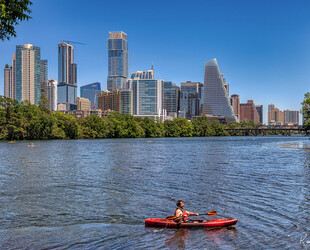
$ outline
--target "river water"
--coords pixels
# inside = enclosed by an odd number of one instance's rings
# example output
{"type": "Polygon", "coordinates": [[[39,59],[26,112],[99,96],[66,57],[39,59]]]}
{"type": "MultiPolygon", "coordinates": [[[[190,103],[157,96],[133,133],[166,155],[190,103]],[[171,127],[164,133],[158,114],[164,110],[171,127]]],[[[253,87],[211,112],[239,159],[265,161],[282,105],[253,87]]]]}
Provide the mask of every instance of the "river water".
{"type": "Polygon", "coordinates": [[[198,138],[154,138],[149,142],[145,139],[71,140],[65,141],[34,141],[35,147],[29,147],[29,142],[0,143],[0,249],[96,249],[157,249],[161,248],[174,249],[238,249],[242,248],[263,249],[310,249],[310,140],[305,137],[268,137],[220,137],[198,138]],[[214,210],[218,211],[216,218],[237,218],[238,222],[235,228],[206,229],[181,229],[145,228],[144,221],[147,217],[160,218],[174,214],[175,202],[180,199],[184,200],[186,209],[193,212],[204,213],[214,210]]]}

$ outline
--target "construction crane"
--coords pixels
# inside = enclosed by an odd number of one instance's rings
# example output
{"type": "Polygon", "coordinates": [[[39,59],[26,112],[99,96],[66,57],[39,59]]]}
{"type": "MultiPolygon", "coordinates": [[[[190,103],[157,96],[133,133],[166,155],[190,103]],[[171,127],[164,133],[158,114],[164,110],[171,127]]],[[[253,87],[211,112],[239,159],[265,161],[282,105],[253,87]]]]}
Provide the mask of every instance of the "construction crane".
{"type": "Polygon", "coordinates": [[[63,40],[61,40],[61,42],[64,42],[69,44],[72,43],[76,44],[87,45],[87,44],[78,42],[63,40]]]}

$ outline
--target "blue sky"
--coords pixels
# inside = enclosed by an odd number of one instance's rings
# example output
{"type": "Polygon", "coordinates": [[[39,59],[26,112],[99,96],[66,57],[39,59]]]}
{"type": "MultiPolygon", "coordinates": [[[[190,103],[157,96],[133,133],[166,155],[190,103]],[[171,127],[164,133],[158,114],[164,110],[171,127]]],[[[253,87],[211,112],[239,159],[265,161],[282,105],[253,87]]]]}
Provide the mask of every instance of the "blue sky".
{"type": "MultiPolygon", "coordinates": [[[[48,59],[49,78],[57,79],[57,45],[62,39],[86,43],[87,45],[73,44],[75,49],[75,61],[78,66],[78,87],[96,81],[102,82],[102,89],[106,89],[107,67],[107,40],[109,31],[122,31],[127,32],[129,52],[129,73],[139,70],[147,70],[154,64],[156,78],[172,81],[178,85],[186,81],[203,81],[204,63],[216,57],[220,68],[230,86],[230,94],[239,94],[242,102],[253,99],[255,103],[264,105],[265,114],[264,121],[267,119],[266,112],[268,104],[273,103],[280,109],[299,110],[304,94],[310,90],[310,1],[262,0],[221,0],[189,1],[159,0],[155,1],[141,0],[96,1],[66,0],[33,0],[31,19],[16,26],[17,37],[5,42],[0,42],[0,65],[11,64],[11,57],[15,50],[15,46],[29,43],[41,47],[41,59],[48,59]]],[[[0,70],[0,95],[3,94],[3,70],[0,70]]]]}

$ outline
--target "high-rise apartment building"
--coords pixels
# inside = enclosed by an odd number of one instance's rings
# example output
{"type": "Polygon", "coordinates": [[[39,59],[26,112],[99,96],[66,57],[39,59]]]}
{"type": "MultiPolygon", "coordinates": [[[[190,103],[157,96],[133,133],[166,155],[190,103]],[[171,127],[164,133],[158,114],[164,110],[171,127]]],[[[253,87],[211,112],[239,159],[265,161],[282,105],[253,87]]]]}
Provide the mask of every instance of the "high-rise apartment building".
{"type": "Polygon", "coordinates": [[[234,114],[234,112],[227,94],[227,88],[225,88],[222,75],[221,75],[218,64],[216,59],[213,59],[205,64],[204,85],[204,92],[203,113],[207,115],[223,116],[228,121],[238,121],[234,114]]]}
{"type": "Polygon", "coordinates": [[[50,110],[55,111],[57,110],[57,81],[53,79],[48,79],[47,86],[47,100],[48,98],[50,110]]]}
{"type": "Polygon", "coordinates": [[[47,92],[48,76],[48,61],[46,60],[41,60],[41,66],[40,64],[41,69],[40,76],[40,87],[41,95],[44,94],[47,98],[47,92]]]}
{"type": "Polygon", "coordinates": [[[89,99],[91,102],[91,109],[99,108],[98,107],[98,96],[97,96],[101,91],[101,85],[99,82],[96,82],[86,85],[80,87],[80,95],[81,97],[89,99]]]}
{"type": "Polygon", "coordinates": [[[89,99],[81,97],[77,97],[77,110],[89,111],[91,108],[91,101],[89,99]]]}
{"type": "Polygon", "coordinates": [[[20,102],[26,100],[28,100],[32,104],[38,105],[40,98],[41,90],[40,92],[41,68],[41,61],[40,48],[29,44],[23,45],[16,45],[16,65],[15,80],[16,100],[20,102]]]}
{"type": "Polygon", "coordinates": [[[240,99],[239,95],[235,94],[233,96],[232,94],[230,99],[231,105],[233,109],[234,113],[234,114],[238,122],[240,119],[240,99]]]}
{"type": "Polygon", "coordinates": [[[12,99],[12,71],[12,67],[11,67],[7,64],[6,63],[4,70],[4,96],[5,96],[12,99]]]}
{"type": "Polygon", "coordinates": [[[179,101],[180,89],[176,84],[169,81],[164,81],[163,86],[163,109],[165,110],[167,117],[174,118],[176,118],[178,115],[179,105],[179,101]]]}
{"type": "Polygon", "coordinates": [[[256,109],[259,117],[259,123],[263,124],[263,105],[256,105],[256,109]]]}
{"type": "Polygon", "coordinates": [[[268,112],[274,109],[275,109],[275,105],[273,104],[269,104],[268,107],[268,112]]]}
{"type": "Polygon", "coordinates": [[[188,119],[192,119],[194,115],[195,116],[199,116],[200,115],[202,110],[203,96],[203,84],[199,82],[194,82],[188,81],[184,83],[181,83],[180,94],[180,103],[178,116],[181,117],[188,119]]]}
{"type": "Polygon", "coordinates": [[[77,66],[73,59],[73,46],[65,42],[58,43],[58,104],[64,104],[60,106],[64,107],[65,104],[65,110],[75,110],[77,107],[77,66]]]}
{"type": "Polygon", "coordinates": [[[241,103],[240,106],[240,122],[244,122],[253,121],[254,123],[258,123],[259,121],[259,116],[257,112],[256,107],[253,101],[254,100],[248,100],[247,103],[241,103]]]}
{"type": "Polygon", "coordinates": [[[116,89],[112,91],[105,90],[107,91],[102,91],[99,93],[98,94],[98,108],[102,110],[103,111],[108,111],[108,110],[112,111],[116,111],[121,112],[121,91],[117,89],[116,89]]]}
{"type": "Polygon", "coordinates": [[[126,81],[128,77],[128,51],[127,34],[121,31],[122,32],[110,32],[108,40],[108,71],[107,88],[110,92],[115,89],[120,89],[125,87],[126,81]]]}
{"type": "Polygon", "coordinates": [[[284,124],[287,125],[291,125],[298,126],[299,124],[299,111],[285,110],[284,111],[284,124]]]}
{"type": "Polygon", "coordinates": [[[163,80],[149,79],[128,79],[127,84],[127,88],[131,89],[133,94],[133,115],[154,118],[156,117],[162,120],[166,119],[163,110],[163,80]]]}
{"type": "Polygon", "coordinates": [[[275,107],[272,103],[271,105],[268,106],[268,110],[270,106],[271,107],[272,107],[268,113],[268,125],[284,125],[284,112],[275,107]]]}

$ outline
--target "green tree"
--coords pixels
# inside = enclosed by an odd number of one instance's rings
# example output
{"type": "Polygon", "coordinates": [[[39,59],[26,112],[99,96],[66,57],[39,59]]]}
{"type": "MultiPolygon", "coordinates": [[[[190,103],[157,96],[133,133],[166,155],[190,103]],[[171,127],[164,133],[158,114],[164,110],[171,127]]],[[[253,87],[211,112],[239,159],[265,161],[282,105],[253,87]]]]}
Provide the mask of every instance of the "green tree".
{"type": "Polygon", "coordinates": [[[180,137],[181,132],[181,128],[177,125],[175,121],[167,120],[164,121],[165,136],[168,137],[180,137]]]}
{"type": "Polygon", "coordinates": [[[21,21],[25,20],[29,20],[31,18],[28,14],[32,13],[29,7],[33,3],[29,0],[0,0],[0,14],[1,18],[0,31],[0,39],[3,41],[7,39],[8,41],[12,36],[16,37],[15,25],[18,25],[21,21]]]}
{"type": "Polygon", "coordinates": [[[304,119],[308,120],[310,117],[310,92],[308,92],[304,95],[304,99],[302,103],[301,102],[302,107],[300,111],[300,112],[302,115],[304,119]]]}
{"type": "Polygon", "coordinates": [[[39,108],[43,111],[49,113],[50,111],[49,106],[49,102],[47,97],[43,94],[41,94],[39,104],[39,108]]]}
{"type": "Polygon", "coordinates": [[[211,127],[208,119],[206,115],[203,114],[201,117],[199,117],[191,122],[192,123],[193,131],[193,136],[211,136],[214,132],[211,127]]]}
{"type": "Polygon", "coordinates": [[[179,136],[184,137],[191,137],[193,134],[192,124],[187,119],[183,118],[176,118],[172,121],[176,123],[176,125],[180,128],[180,132],[179,136]]]}
{"type": "Polygon", "coordinates": [[[214,131],[214,135],[217,136],[226,136],[229,134],[224,130],[224,126],[222,124],[221,125],[219,121],[215,120],[211,122],[211,126],[214,131]]]}

